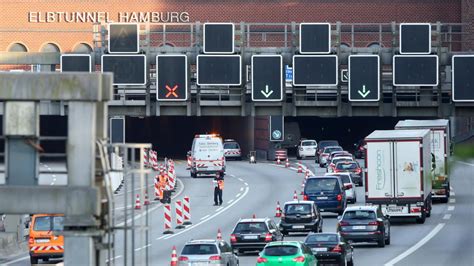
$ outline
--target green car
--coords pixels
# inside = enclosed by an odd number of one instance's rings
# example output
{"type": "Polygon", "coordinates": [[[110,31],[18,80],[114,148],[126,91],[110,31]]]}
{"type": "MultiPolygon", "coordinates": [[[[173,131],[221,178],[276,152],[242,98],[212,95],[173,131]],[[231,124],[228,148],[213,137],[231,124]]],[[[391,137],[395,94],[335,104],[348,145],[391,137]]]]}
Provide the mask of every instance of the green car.
{"type": "Polygon", "coordinates": [[[281,266],[290,265],[313,266],[317,265],[317,261],[313,253],[310,248],[301,242],[295,241],[276,241],[268,243],[260,254],[257,260],[257,266],[267,266],[276,265],[281,266]]]}

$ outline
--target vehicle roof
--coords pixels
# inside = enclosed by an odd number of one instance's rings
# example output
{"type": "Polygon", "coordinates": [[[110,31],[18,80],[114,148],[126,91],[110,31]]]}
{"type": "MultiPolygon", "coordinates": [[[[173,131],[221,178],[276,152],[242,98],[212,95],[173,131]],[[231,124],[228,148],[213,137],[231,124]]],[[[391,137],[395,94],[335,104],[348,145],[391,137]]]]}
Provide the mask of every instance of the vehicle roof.
{"type": "Polygon", "coordinates": [[[403,120],[398,122],[395,126],[396,129],[401,128],[421,128],[442,127],[447,127],[449,124],[449,120],[445,119],[438,119],[434,120],[403,120]]]}
{"type": "Polygon", "coordinates": [[[268,243],[267,246],[271,246],[284,245],[291,245],[300,247],[299,246],[301,245],[299,241],[275,241],[268,243]]]}
{"type": "Polygon", "coordinates": [[[341,161],[336,163],[336,165],[341,164],[356,163],[358,164],[357,161],[352,160],[350,161],[341,161]]]}
{"type": "Polygon", "coordinates": [[[232,142],[238,142],[236,140],[232,139],[226,139],[223,141],[227,143],[232,142]]]}
{"type": "Polygon", "coordinates": [[[341,148],[342,150],[342,147],[340,146],[328,146],[324,147],[324,149],[337,148],[341,148]]]}
{"type": "Polygon", "coordinates": [[[351,177],[352,177],[352,176],[350,172],[339,172],[335,173],[325,173],[325,176],[336,176],[343,175],[347,175],[351,177]]]}
{"type": "Polygon", "coordinates": [[[191,240],[185,243],[187,244],[185,245],[190,244],[214,244],[219,243],[217,242],[221,240],[211,239],[197,239],[195,240],[191,240]]]}
{"type": "Polygon", "coordinates": [[[337,142],[338,144],[338,141],[336,140],[321,140],[320,143],[329,142],[337,142]]]}
{"type": "Polygon", "coordinates": [[[353,161],[353,160],[352,156],[340,156],[336,157],[333,157],[332,160],[339,159],[347,159],[353,161]]]}
{"type": "Polygon", "coordinates": [[[284,203],[284,205],[293,204],[314,204],[314,201],[302,200],[295,200],[291,201],[288,201],[284,203]]]}
{"type": "Polygon", "coordinates": [[[267,218],[245,218],[240,220],[239,219],[239,223],[244,222],[244,223],[249,222],[264,222],[271,219],[267,218]]]}
{"type": "Polygon", "coordinates": [[[349,206],[347,207],[346,207],[345,211],[364,210],[369,211],[376,211],[378,207],[376,206],[349,206]]]}
{"type": "MultiPolygon", "coordinates": [[[[349,154],[353,155],[349,152],[344,150],[340,151],[332,151],[331,154],[335,154],[339,153],[344,154],[349,154]]],[[[341,147],[339,146],[327,146],[330,147],[341,147]]]]}
{"type": "Polygon", "coordinates": [[[376,130],[366,137],[366,140],[376,140],[397,139],[407,139],[422,138],[426,136],[430,131],[427,129],[417,129],[415,130],[376,130]]]}
{"type": "Polygon", "coordinates": [[[301,142],[314,142],[312,141],[316,142],[316,140],[312,139],[302,139],[301,142]]]}
{"type": "Polygon", "coordinates": [[[328,178],[332,178],[339,179],[339,177],[337,176],[312,176],[308,178],[308,180],[311,179],[315,179],[328,178]]]}

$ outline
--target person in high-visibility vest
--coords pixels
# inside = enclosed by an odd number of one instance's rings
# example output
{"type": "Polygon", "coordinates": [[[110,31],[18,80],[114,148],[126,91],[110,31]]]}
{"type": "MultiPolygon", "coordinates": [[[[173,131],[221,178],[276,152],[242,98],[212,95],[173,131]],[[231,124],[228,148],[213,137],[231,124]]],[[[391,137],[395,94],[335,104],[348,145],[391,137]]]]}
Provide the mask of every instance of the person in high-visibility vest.
{"type": "Polygon", "coordinates": [[[222,199],[222,194],[224,187],[224,180],[223,178],[219,173],[214,180],[214,206],[222,205],[223,200],[222,199]]]}

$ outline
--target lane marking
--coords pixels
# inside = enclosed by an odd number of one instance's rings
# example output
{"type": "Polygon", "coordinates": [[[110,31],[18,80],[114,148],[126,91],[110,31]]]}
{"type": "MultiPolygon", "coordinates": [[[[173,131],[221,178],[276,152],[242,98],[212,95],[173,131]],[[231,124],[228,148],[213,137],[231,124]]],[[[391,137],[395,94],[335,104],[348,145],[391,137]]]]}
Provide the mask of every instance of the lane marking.
{"type": "Polygon", "coordinates": [[[455,192],[450,192],[450,196],[455,196],[455,192]]]}
{"type": "Polygon", "coordinates": [[[220,212],[218,211],[222,210],[223,207],[219,207],[219,208],[214,211],[216,212],[220,212]]]}
{"type": "MultiPolygon", "coordinates": [[[[146,189],[152,187],[154,187],[154,184],[153,184],[151,185],[150,185],[147,187],[144,186],[144,187],[134,189],[133,191],[137,191],[142,189],[146,189]]],[[[123,192],[115,194],[115,196],[121,196],[125,194],[125,192],[123,192]]]]}
{"type": "Polygon", "coordinates": [[[177,233],[171,235],[167,235],[164,239],[166,240],[182,234],[206,222],[210,220],[229,209],[234,205],[244,198],[248,194],[249,190],[249,186],[248,188],[247,186],[244,192],[241,197],[237,199],[231,204],[230,204],[222,209],[222,210],[212,215],[196,224],[190,225],[192,226],[187,227],[181,231],[177,233]]]}
{"type": "Polygon", "coordinates": [[[232,199],[227,202],[229,204],[233,202],[235,200],[232,199]]]}
{"type": "Polygon", "coordinates": [[[247,182],[243,183],[247,186],[248,186],[248,183],[247,182]]]}
{"type": "Polygon", "coordinates": [[[237,179],[243,182],[244,180],[241,178],[239,178],[237,179]]]}
{"type": "Polygon", "coordinates": [[[443,218],[445,220],[449,220],[451,218],[451,214],[445,214],[443,218]]]}
{"type": "MultiPolygon", "coordinates": [[[[111,261],[115,260],[122,257],[122,255],[119,255],[111,259],[111,261]]],[[[107,262],[109,262],[108,258],[106,261],[107,262]]]]}
{"type": "Polygon", "coordinates": [[[413,246],[408,249],[404,252],[399,255],[385,264],[385,266],[392,266],[405,258],[417,250],[425,244],[439,232],[445,225],[445,223],[440,223],[427,235],[413,246]]]}
{"type": "Polygon", "coordinates": [[[455,206],[448,206],[448,211],[453,211],[455,208],[455,206]]]}
{"type": "Polygon", "coordinates": [[[209,214],[205,216],[201,218],[199,219],[202,220],[203,220],[210,216],[210,214],[209,214]]]}
{"type": "Polygon", "coordinates": [[[237,199],[241,194],[242,193],[238,193],[236,196],[237,199]]]}
{"type": "Polygon", "coordinates": [[[237,177],[235,175],[231,174],[229,174],[229,176],[233,177],[237,177]]]}
{"type": "Polygon", "coordinates": [[[456,199],[455,198],[451,198],[449,201],[449,203],[455,203],[456,201],[456,199]]]}
{"type": "Polygon", "coordinates": [[[474,166],[474,164],[461,161],[456,162],[459,163],[470,166],[474,166]]]}
{"type": "Polygon", "coordinates": [[[297,168],[292,167],[288,168],[295,171],[297,171],[297,168]]]}
{"type": "Polygon", "coordinates": [[[241,193],[244,189],[245,188],[241,187],[240,189],[241,193]]]}

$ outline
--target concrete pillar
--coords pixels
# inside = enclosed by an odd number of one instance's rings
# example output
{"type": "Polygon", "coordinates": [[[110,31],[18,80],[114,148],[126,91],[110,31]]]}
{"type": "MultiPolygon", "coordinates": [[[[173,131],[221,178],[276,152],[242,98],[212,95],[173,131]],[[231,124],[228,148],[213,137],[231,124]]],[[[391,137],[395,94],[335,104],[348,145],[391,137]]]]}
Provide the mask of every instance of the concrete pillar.
{"type": "Polygon", "coordinates": [[[462,36],[462,50],[465,51],[474,51],[474,2],[471,0],[462,0],[461,4],[462,16],[462,23],[468,24],[467,25],[463,27],[462,32],[466,33],[462,36]]]}

